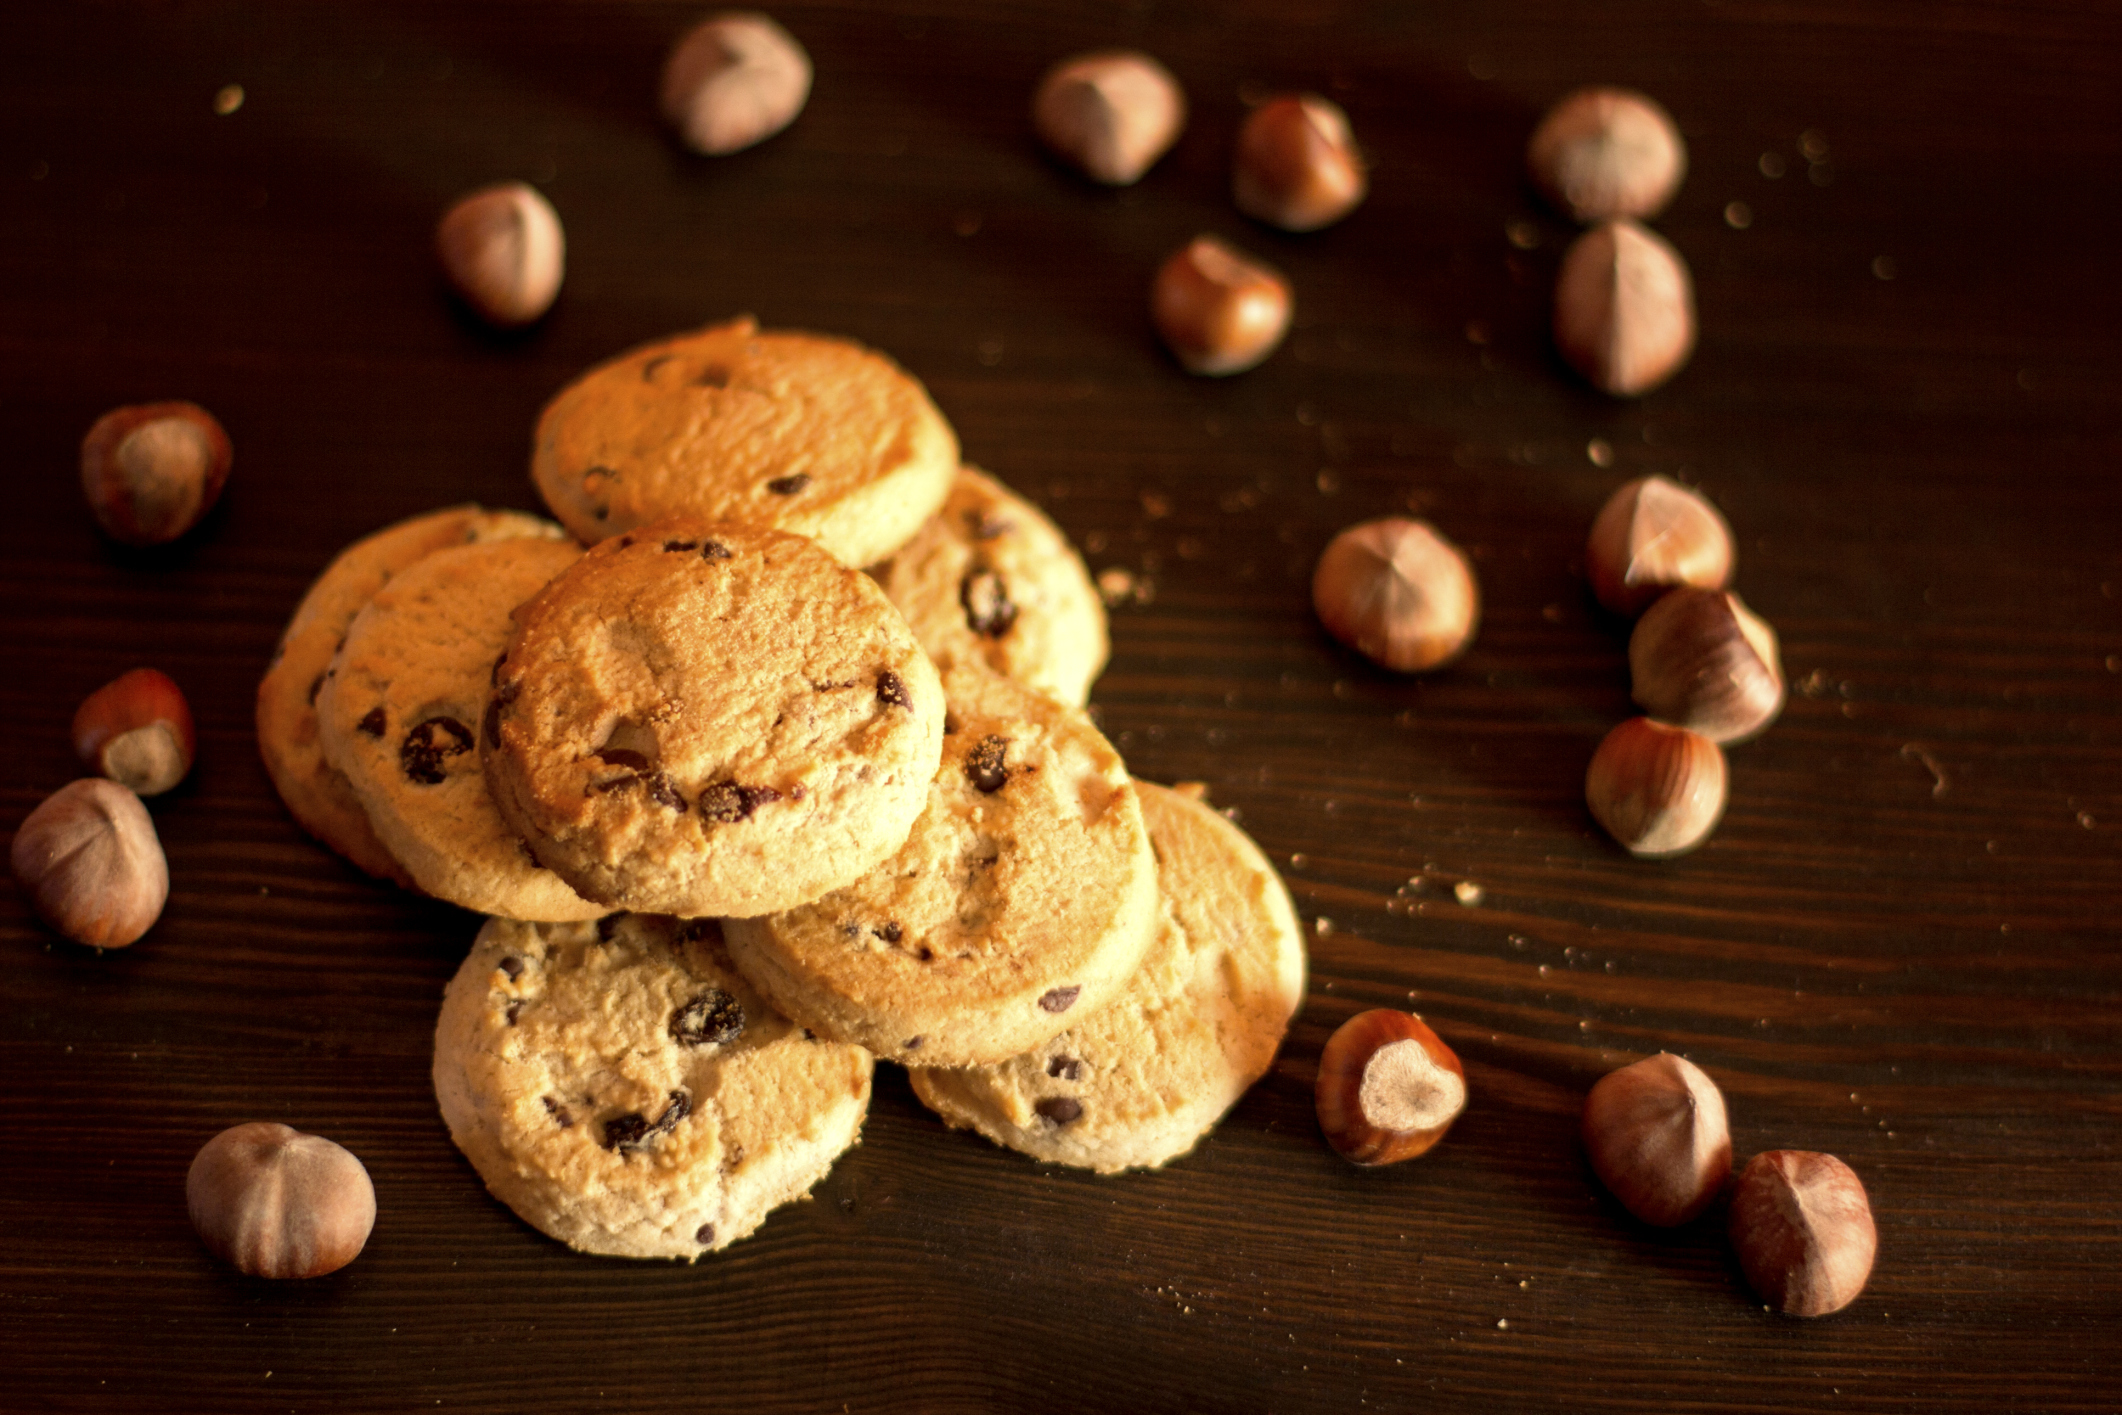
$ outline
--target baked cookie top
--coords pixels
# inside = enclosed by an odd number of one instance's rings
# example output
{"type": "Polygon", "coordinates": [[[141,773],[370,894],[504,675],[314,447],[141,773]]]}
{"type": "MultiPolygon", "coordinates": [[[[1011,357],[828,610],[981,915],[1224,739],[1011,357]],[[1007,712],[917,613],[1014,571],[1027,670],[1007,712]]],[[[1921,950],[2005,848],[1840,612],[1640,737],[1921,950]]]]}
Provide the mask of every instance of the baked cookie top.
{"type": "Polygon", "coordinates": [[[307,590],[287,626],[257,692],[255,716],[260,753],[274,785],[300,826],[368,873],[412,887],[413,879],[376,837],[357,797],[342,775],[323,758],[314,706],[331,659],[359,611],[397,572],[435,550],[463,544],[523,537],[561,538],[559,525],[519,512],[461,505],[410,518],[371,534],[341,552],[307,590]]]}
{"type": "Polygon", "coordinates": [[[1206,806],[1158,785],[1137,783],[1154,852],[1161,896],[1156,937],[1142,966],[1116,998],[1035,1049],[990,1067],[912,1070],[915,1094],[955,1127],[968,1127],[1035,1158],[1110,1173],[1133,1167],[1154,1167],[1188,1151],[1267,1069],[1305,993],[1306,959],[1302,933],[1285,886],[1258,847],[1232,824],[1206,806]]]}
{"type": "Polygon", "coordinates": [[[817,1040],[772,1010],[727,962],[709,922],[621,914],[594,923],[533,924],[490,919],[446,991],[436,1033],[432,1075],[440,1108],[453,1139],[497,1198],[542,1232],[581,1251],[628,1257],[696,1258],[751,1233],[773,1207],[803,1195],[858,1138],[870,1095],[873,1060],[859,1048],[817,1040]]]}
{"type": "Polygon", "coordinates": [[[584,895],[616,907],[682,915],[756,915],[806,902],[863,874],[901,845],[925,802],[941,749],[945,705],[936,674],[901,617],[873,582],[795,534],[670,518],[603,542],[520,611],[520,624],[495,672],[494,710],[484,726],[486,773],[502,810],[545,862],[584,895]]]}
{"type": "Polygon", "coordinates": [[[1118,992],[1150,944],[1155,917],[1156,868],[1135,790],[1119,757],[1084,714],[979,668],[958,668],[944,676],[952,720],[923,811],[902,849],[855,882],[805,906],[763,918],[724,922],[731,955],[776,1006],[821,1033],[908,1064],[968,1065],[1002,1060],[1038,1045],[1118,992]]]}
{"type": "Polygon", "coordinates": [[[1101,600],[1082,561],[1059,528],[1036,507],[976,468],[962,467],[943,506],[891,560],[872,571],[937,664],[973,661],[1066,703],[1081,707],[1109,652],[1107,624],[1101,600]]]}
{"type": "Polygon", "coordinates": [[[479,763],[476,736],[488,699],[491,668],[509,638],[512,610],[582,556],[579,547],[563,539],[515,539],[460,546],[434,552],[397,573],[356,617],[326,676],[316,704],[325,758],[345,775],[381,840],[427,893],[481,912],[531,920],[586,919],[608,911],[581,898],[536,861],[493,804],[479,763]]]}
{"type": "Polygon", "coordinates": [[[675,514],[769,526],[809,536],[849,567],[866,566],[896,551],[942,503],[957,466],[957,439],[921,385],[884,356],[846,339],[762,329],[746,317],[642,346],[593,369],[562,390],[544,409],[535,432],[532,478],[556,517],[587,544],[675,514]]]}

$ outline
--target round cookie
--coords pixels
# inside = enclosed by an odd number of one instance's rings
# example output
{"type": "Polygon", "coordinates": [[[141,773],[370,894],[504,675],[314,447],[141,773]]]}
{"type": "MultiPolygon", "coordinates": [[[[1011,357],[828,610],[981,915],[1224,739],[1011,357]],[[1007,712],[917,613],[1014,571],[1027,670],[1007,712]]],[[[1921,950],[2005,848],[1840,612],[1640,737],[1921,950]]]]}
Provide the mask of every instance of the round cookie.
{"type": "Polygon", "coordinates": [[[957,467],[957,437],[918,382],[882,355],[848,340],[794,332],[762,331],[747,317],[644,345],[589,371],[556,395],[540,416],[534,442],[532,478],[556,517],[587,544],[675,514],[768,526],[808,536],[850,567],[866,566],[895,552],[942,503],[957,467]]]}
{"type": "Polygon", "coordinates": [[[435,1039],[432,1081],[452,1138],[497,1198],[532,1226],[577,1250],[613,1256],[695,1258],[747,1236],[778,1205],[803,1196],[858,1137],[870,1095],[873,1060],[859,1048],[817,1040],[772,1010],[727,963],[711,924],[625,914],[589,923],[531,924],[489,919],[445,993],[435,1039]]]}
{"type": "Polygon", "coordinates": [[[327,675],[316,704],[325,759],[344,773],[379,837],[426,893],[480,912],[530,920],[580,920],[608,912],[576,895],[555,874],[541,867],[495,808],[480,766],[476,737],[489,696],[491,673],[512,629],[511,611],[581,557],[579,546],[559,539],[518,539],[461,546],[434,552],[399,572],[357,616],[327,675]]]}
{"type": "Polygon", "coordinates": [[[872,572],[938,665],[972,661],[1071,705],[1082,706],[1109,652],[1106,618],[1100,598],[1083,563],[1060,530],[1037,508],[974,467],[960,468],[944,506],[893,559],[872,572]]]}
{"type": "Polygon", "coordinates": [[[958,668],[944,676],[952,722],[923,813],[901,851],[855,882],[813,903],[766,918],[724,921],[728,947],[737,964],[781,1010],[823,1034],[907,1064],[972,1065],[1000,1061],[1037,1046],[1120,991],[1151,943],[1156,915],[1156,867],[1135,789],[1120,758],[1083,713],[981,669],[958,668]]]}
{"type": "Polygon", "coordinates": [[[314,582],[296,608],[257,691],[255,715],[260,754],[274,784],[295,820],[317,839],[370,874],[412,887],[413,879],[378,840],[351,786],[324,758],[319,742],[315,702],[331,659],[359,611],[394,574],[433,551],[457,545],[521,537],[560,538],[562,529],[540,517],[462,504],[414,517],[367,536],[340,553],[314,582]]]}
{"type": "Polygon", "coordinates": [[[990,1067],[911,1070],[912,1087],[922,1101],[956,1128],[970,1128],[1037,1159],[1113,1173],[1130,1168],[1152,1168],[1189,1151],[1267,1069],[1305,993],[1306,957],[1302,933],[1286,888],[1257,845],[1216,812],[1161,786],[1136,783],[1158,866],[1161,899],[1156,939],[1141,967],[1118,997],[1042,1046],[990,1067]]]}
{"type": "Polygon", "coordinates": [[[495,709],[486,726],[485,762],[495,801],[544,862],[585,896],[616,907],[690,916],[762,914],[808,901],[861,875],[900,846],[924,804],[940,753],[946,705],[935,672],[899,615],[869,578],[838,563],[807,539],[778,531],[673,519],[603,542],[519,612],[519,627],[495,673],[495,709]]]}

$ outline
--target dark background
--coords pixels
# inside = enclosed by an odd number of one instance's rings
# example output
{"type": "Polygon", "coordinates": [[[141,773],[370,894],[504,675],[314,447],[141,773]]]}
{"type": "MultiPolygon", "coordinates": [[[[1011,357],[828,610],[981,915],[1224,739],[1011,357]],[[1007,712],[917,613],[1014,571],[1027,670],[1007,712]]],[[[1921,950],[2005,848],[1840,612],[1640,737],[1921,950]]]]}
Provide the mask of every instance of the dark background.
{"type": "Polygon", "coordinates": [[[2122,172],[2122,10],[2112,3],[980,4],[779,5],[818,68],[811,104],[786,135],[721,161],[683,154],[654,118],[654,76],[691,5],[400,3],[357,7],[216,3],[9,5],[0,73],[0,830],[75,774],[66,725],[86,691],[141,662],[183,683],[202,729],[195,775],[153,808],[175,884],[163,921],[132,950],[102,957],[57,940],[0,889],[0,1410],[1710,1410],[2122,1409],[2122,1100],[2122,533],[2117,172],[2122,172]],[[541,402],[582,367],[638,341],[740,312],[871,341],[925,379],[976,460],[1043,503],[1100,569],[1137,575],[1095,704],[1138,776],[1204,780],[1284,869],[1313,939],[1313,989],[1278,1064],[1197,1153],[1158,1173],[1110,1179],[1041,1166],[940,1126],[887,1066],[862,1146],[752,1239],[694,1268],[573,1256],[495,1205],[446,1139],[426,1078],[437,999],[478,921],[358,876],[290,823],[256,759],[252,690],[302,588],[343,544],[400,517],[463,499],[529,507],[528,431],[541,402]],[[1674,864],[1632,862],[1586,816],[1583,767],[1627,702],[1623,631],[1592,608],[1579,563],[1592,512],[1622,479],[1656,470],[1701,484],[1739,534],[1738,590],[1779,630],[1794,692],[1778,725],[1731,756],[1731,811],[1706,847],[1674,864]],[[1864,1177],[1882,1237],[1873,1283],[1846,1313],[1810,1324],[1768,1314],[1742,1289],[1713,1219],[1671,1234],[1636,1225],[1590,1180],[1573,1135],[1582,1093],[1606,1069],[1663,1047],[1689,1054],[1726,1089],[1737,1149],[1828,1149],[1864,1177]],[[1691,366],[1640,403],[1589,392],[1548,351],[1547,290],[1569,230],[1527,191],[1520,153],[1546,104],[1590,80],[1640,85],[1678,115],[1693,168],[1661,227],[1694,268],[1703,335],[1691,366]],[[336,1277],[276,1287],[219,1269],[190,1233],[181,1181],[200,1142],[254,1117],[331,1135],[370,1167],[381,1212],[366,1254],[336,1277]],[[1474,555],[1487,603],[1478,642],[1456,666],[1412,681],[1377,672],[1325,639],[1307,607],[1310,564],[1338,526],[1413,507],[1474,555]],[[1415,1006],[1466,1059],[1474,1102],[1447,1142],[1414,1164],[1359,1173],[1319,1142],[1309,1087],[1324,1036],[1359,1007],[1415,1006]],[[174,396],[209,405],[238,449],[223,506],[176,547],[127,553],[98,537],[75,480],[80,435],[108,406],[174,396]],[[1095,190],[1040,154],[1024,117],[1035,79],[1057,57],[1116,41],[1160,54],[1192,96],[1185,137],[1137,188],[1095,190]],[[1340,227],[1296,238],[1250,224],[1227,201],[1227,154],[1247,96],[1313,87],[1343,103],[1375,166],[1371,200],[1340,227]],[[1155,264],[1196,231],[1218,232],[1288,271],[1298,327],[1268,365],[1227,382],[1187,378],[1158,349],[1144,307],[1155,264]],[[484,333],[441,290],[430,232],[454,194],[504,176],[537,182],[567,224],[569,281],[551,318],[517,338],[484,333]]]}

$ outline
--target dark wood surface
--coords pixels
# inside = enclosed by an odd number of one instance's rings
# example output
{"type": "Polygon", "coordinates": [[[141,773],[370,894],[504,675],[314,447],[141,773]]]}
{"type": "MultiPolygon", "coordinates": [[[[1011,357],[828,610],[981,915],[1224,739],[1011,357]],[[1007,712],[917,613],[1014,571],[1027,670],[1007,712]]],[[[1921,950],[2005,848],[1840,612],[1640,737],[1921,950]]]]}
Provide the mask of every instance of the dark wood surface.
{"type": "Polygon", "coordinates": [[[87,690],[139,662],[172,672],[199,714],[200,767],[154,809],[175,885],[164,920],[130,951],[101,956],[58,941],[0,892],[0,1410],[2098,1410],[2122,1409],[2122,928],[2122,293],[2114,250],[2122,144],[2122,14],[2113,3],[1087,4],[783,5],[819,70],[810,107],[782,138],[720,162],[684,156],[653,118],[653,78],[690,5],[392,3],[342,8],[199,2],[13,5],[0,48],[0,830],[75,774],[66,725],[87,690]],[[693,1268],[573,1256],[495,1205],[448,1142],[426,1079],[433,1013],[478,921],[359,877],[292,826],[256,760],[251,692],[295,599],[337,548],[393,519],[454,500],[528,506],[527,433],[540,403],[582,366],[645,338],[744,311],[881,345],[926,380],[975,459],[1043,502],[1100,568],[1137,575],[1095,703],[1137,775],[1206,781],[1285,870],[1312,938],[1312,991],[1275,1069],[1195,1154],[1156,1174],[1108,1179],[1037,1165],[935,1122],[885,1067],[863,1145],[752,1239],[693,1268]],[[1578,562],[1592,511],[1622,478],[1655,470],[1700,482],[1739,531],[1738,589],[1780,630],[1794,694],[1772,732],[1733,753],[1731,812],[1697,855],[1645,865],[1605,842],[1580,800],[1590,749],[1628,709],[1621,630],[1592,609],[1578,562]],[[1863,1175],[1882,1233],[1872,1286],[1845,1314],[1809,1324],[1770,1315],[1744,1293],[1713,1221],[1668,1234],[1634,1224],[1590,1180],[1573,1135],[1582,1092],[1609,1067],[1662,1047],[1688,1053],[1726,1089],[1738,1147],[1832,1150],[1863,1175]],[[1639,403],[1589,393],[1548,352],[1546,293],[1568,230],[1525,189],[1519,153],[1544,105],[1584,81],[1639,84],[1679,116],[1693,169],[1662,226],[1696,272],[1702,347],[1676,382],[1639,403]],[[381,1214],[365,1256],[334,1278],[276,1287],[217,1268],[186,1224],[181,1181],[203,1139],[250,1118],[276,1118],[345,1142],[374,1174],[381,1214]],[[1339,525],[1415,507],[1473,552],[1487,601],[1478,643],[1455,667],[1412,681],[1376,672],[1326,640],[1307,608],[1309,566],[1339,525]],[[1319,1142],[1308,1089],[1324,1036],[1354,1009],[1415,1006],[1466,1059],[1474,1103],[1441,1148],[1396,1170],[1358,1173],[1319,1142]],[[101,540],[78,499],[77,442],[107,406],[172,396],[211,406],[238,448],[224,505],[178,546],[135,554],[101,540]],[[1112,41],[1150,47],[1185,81],[1194,116],[1175,153],[1134,190],[1095,191],[1039,154],[1023,115],[1046,63],[1112,41]],[[1225,158],[1247,93],[1301,85],[1341,100],[1375,163],[1371,201],[1339,228],[1288,238],[1230,209],[1225,158]],[[1196,230],[1219,231],[1289,271],[1299,327],[1266,367],[1222,383],[1183,376],[1154,344],[1143,297],[1156,262],[1196,230]],[[508,175],[541,184],[567,223],[571,270],[557,310],[524,336],[483,333],[440,290],[429,233],[454,193],[508,175]]]}

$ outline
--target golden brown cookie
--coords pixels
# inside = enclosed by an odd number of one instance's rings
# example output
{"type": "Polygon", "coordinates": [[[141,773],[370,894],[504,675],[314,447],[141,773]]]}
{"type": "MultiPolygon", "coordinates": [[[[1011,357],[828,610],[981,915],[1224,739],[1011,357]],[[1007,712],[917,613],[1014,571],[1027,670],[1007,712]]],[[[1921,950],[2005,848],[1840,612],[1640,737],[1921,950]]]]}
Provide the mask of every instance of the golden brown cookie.
{"type": "Polygon", "coordinates": [[[433,551],[457,545],[521,537],[560,538],[561,527],[520,512],[461,505],[413,517],[372,534],[344,550],[312,584],[293,614],[256,695],[256,726],[261,756],[278,792],[297,821],[316,838],[369,873],[412,887],[412,878],[379,841],[345,778],[325,760],[319,746],[315,702],[331,659],[359,611],[394,574],[433,551]]]}
{"type": "Polygon", "coordinates": [[[1135,790],[1119,757],[1083,713],[979,668],[958,668],[944,678],[952,721],[924,811],[902,849],[856,882],[805,906],[763,918],[724,921],[731,956],[778,1008],[821,1033],[907,1064],[969,1065],[1000,1061],[1036,1046],[1118,993],[1149,947],[1156,918],[1156,868],[1135,790]]]}
{"type": "Polygon", "coordinates": [[[845,565],[864,567],[895,552],[942,503],[957,467],[957,437],[918,382],[881,354],[842,338],[760,329],[749,317],[644,345],[589,371],[556,395],[538,421],[532,463],[533,480],[552,511],[578,538],[590,544],[672,515],[769,526],[811,537],[845,565]]]}
{"type": "Polygon", "coordinates": [[[1071,705],[1082,706],[1108,655],[1107,616],[1084,564],[1060,530],[1039,509],[976,468],[961,468],[943,507],[892,560],[872,571],[938,665],[972,661],[1071,705]]]}
{"type": "Polygon", "coordinates": [[[873,1062],[860,1048],[817,1040],[773,1011],[730,966],[711,924],[625,914],[590,924],[487,923],[446,992],[435,1038],[432,1081],[452,1138],[496,1197],[538,1230],[578,1250],[615,1256],[693,1259],[745,1237],[778,1205],[802,1196],[857,1141],[869,1099],[873,1062]]]}
{"type": "Polygon", "coordinates": [[[1216,812],[1159,785],[1136,783],[1156,858],[1161,899],[1156,939],[1142,965],[1119,996],[1041,1046],[999,1064],[961,1069],[914,1069],[910,1074],[917,1096],[955,1127],[970,1128],[1035,1158],[1110,1173],[1159,1165],[1189,1151],[1265,1072],[1304,994],[1306,959],[1302,933],[1285,886],[1256,844],[1216,812]]]}
{"type": "Polygon", "coordinates": [[[674,518],[604,541],[519,613],[520,626],[495,674],[495,710],[485,726],[486,773],[502,810],[544,861],[584,895],[615,907],[691,916],[760,914],[806,902],[861,875],[898,848],[924,805],[941,750],[945,703],[935,672],[897,612],[869,578],[838,563],[807,539],[780,532],[674,518]]]}

